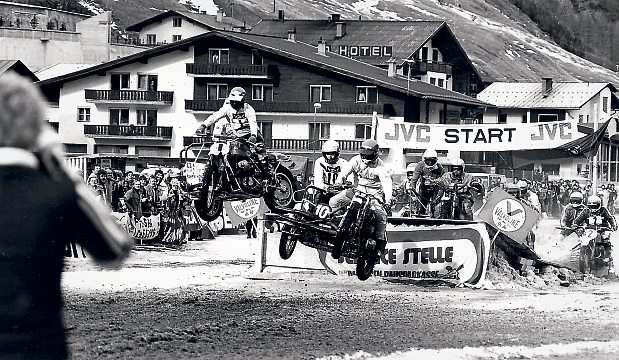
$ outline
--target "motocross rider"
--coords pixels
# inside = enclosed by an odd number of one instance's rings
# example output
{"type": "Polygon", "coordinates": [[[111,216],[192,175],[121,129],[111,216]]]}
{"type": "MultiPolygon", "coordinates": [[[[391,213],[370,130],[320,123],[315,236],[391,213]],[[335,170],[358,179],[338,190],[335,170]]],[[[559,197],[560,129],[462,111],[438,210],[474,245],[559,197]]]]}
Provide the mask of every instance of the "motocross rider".
{"type": "MultiPolygon", "coordinates": [[[[384,251],[386,244],[385,231],[388,213],[390,209],[393,187],[391,178],[388,170],[380,158],[378,153],[379,149],[378,143],[372,139],[367,139],[361,145],[360,154],[354,157],[350,160],[348,168],[340,173],[335,184],[343,184],[351,173],[355,179],[356,191],[372,195],[382,199],[382,204],[375,200],[371,200],[370,209],[374,214],[375,222],[376,220],[374,237],[377,242],[377,246],[380,251],[384,251]]],[[[345,190],[332,197],[329,203],[334,212],[338,209],[347,206],[351,203],[352,198],[347,190],[345,190]]],[[[338,242],[335,246],[331,256],[336,259],[340,257],[342,252],[343,240],[340,236],[336,236],[338,242]]],[[[346,230],[348,227],[340,223],[340,229],[346,230]]],[[[345,216],[342,220],[342,223],[346,220],[345,216]]]]}
{"type": "Polygon", "coordinates": [[[464,172],[465,164],[463,160],[458,158],[456,159],[451,167],[451,171],[444,174],[439,180],[440,192],[443,193],[454,186],[456,187],[456,196],[458,196],[460,201],[460,209],[455,209],[454,213],[456,218],[462,220],[473,220],[473,212],[472,208],[473,202],[473,195],[471,192],[471,185],[473,181],[473,177],[471,175],[464,172]]]}
{"type": "Polygon", "coordinates": [[[565,208],[562,215],[560,222],[561,226],[564,228],[561,233],[565,236],[569,235],[575,231],[580,235],[584,230],[580,228],[574,228],[574,220],[579,216],[581,212],[585,211],[585,205],[583,202],[584,197],[582,193],[578,191],[573,191],[569,196],[569,204],[565,208]]]}
{"type": "Polygon", "coordinates": [[[322,156],[315,161],[313,176],[314,174],[313,185],[316,187],[325,190],[334,185],[340,173],[346,169],[348,165],[348,162],[340,157],[340,151],[338,142],[333,140],[327,140],[322,147],[322,156]]]}
{"type": "MultiPolygon", "coordinates": [[[[258,139],[258,128],[255,111],[251,105],[245,103],[245,99],[246,91],[241,87],[234,87],[230,92],[228,97],[220,109],[209,116],[200,126],[196,131],[197,135],[207,134],[207,129],[220,120],[224,120],[223,133],[227,136],[235,136],[246,139],[249,142],[255,144],[258,139]]],[[[231,144],[229,155],[231,159],[230,163],[240,168],[249,166],[246,160],[249,154],[249,149],[247,145],[238,141],[236,141],[231,144]]]]}
{"type": "Polygon", "coordinates": [[[519,199],[524,201],[536,210],[541,213],[541,205],[538,196],[533,192],[529,190],[529,185],[527,181],[523,180],[518,180],[517,187],[519,191],[519,199]]]}
{"type": "Polygon", "coordinates": [[[615,220],[606,207],[602,206],[602,199],[596,195],[592,195],[587,198],[586,204],[586,208],[575,218],[574,222],[574,226],[583,226],[590,216],[599,216],[602,218],[602,222],[601,226],[608,227],[612,231],[617,231],[617,225],[615,220]]]}
{"type": "Polygon", "coordinates": [[[419,187],[419,193],[420,197],[418,213],[419,214],[427,213],[426,214],[434,217],[438,217],[437,205],[440,199],[440,192],[436,183],[436,182],[445,172],[443,167],[438,162],[438,156],[436,151],[432,149],[426,149],[422,156],[422,160],[416,166],[411,180],[412,184],[419,187]]]}

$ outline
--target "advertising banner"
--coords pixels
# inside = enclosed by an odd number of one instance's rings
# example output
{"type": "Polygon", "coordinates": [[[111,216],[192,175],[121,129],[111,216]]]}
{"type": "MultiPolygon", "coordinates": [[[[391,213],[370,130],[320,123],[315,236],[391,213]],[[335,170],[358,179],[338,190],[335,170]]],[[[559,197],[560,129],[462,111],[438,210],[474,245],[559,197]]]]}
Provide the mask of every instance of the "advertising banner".
{"type": "Polygon", "coordinates": [[[527,204],[518,200],[500,188],[495,188],[489,194],[486,202],[478,214],[478,218],[484,221],[505,235],[521,244],[526,244],[526,239],[528,234],[538,222],[540,218],[541,214],[527,204]]]}
{"type": "Polygon", "coordinates": [[[113,212],[112,215],[116,218],[118,223],[123,227],[128,234],[136,240],[149,240],[153,239],[158,235],[160,226],[160,215],[144,216],[136,220],[132,220],[127,213],[119,213],[113,212]]]}
{"type": "MultiPolygon", "coordinates": [[[[373,276],[377,277],[414,280],[440,280],[456,284],[466,283],[473,285],[480,283],[485,277],[489,256],[490,240],[484,223],[430,225],[396,225],[389,223],[387,229],[388,241],[385,252],[375,267],[373,276]]],[[[268,236],[262,265],[317,270],[327,270],[328,272],[344,276],[355,276],[355,260],[346,258],[332,259],[330,254],[297,243],[294,253],[290,259],[282,260],[278,252],[279,236],[268,236]]]]}
{"type": "Polygon", "coordinates": [[[481,151],[513,151],[520,150],[553,149],[569,143],[587,135],[578,131],[577,121],[562,121],[543,123],[507,124],[450,125],[410,123],[399,120],[385,119],[376,117],[374,121],[376,125],[376,140],[382,148],[423,149],[430,147],[440,150],[481,151]]]}
{"type": "Polygon", "coordinates": [[[268,208],[262,198],[251,198],[251,199],[235,201],[228,201],[224,202],[224,208],[233,226],[244,225],[248,221],[253,219],[265,213],[268,208]]]}

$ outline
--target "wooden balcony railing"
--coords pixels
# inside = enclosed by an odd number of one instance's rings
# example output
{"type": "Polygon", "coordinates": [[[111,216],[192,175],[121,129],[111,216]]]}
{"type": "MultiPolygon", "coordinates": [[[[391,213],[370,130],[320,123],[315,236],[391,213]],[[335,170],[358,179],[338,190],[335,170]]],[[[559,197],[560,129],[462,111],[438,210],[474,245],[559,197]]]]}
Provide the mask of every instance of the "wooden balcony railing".
{"type": "Polygon", "coordinates": [[[91,137],[104,136],[138,137],[172,139],[172,127],[150,126],[117,125],[84,125],[84,134],[91,137]]]}
{"type": "Polygon", "coordinates": [[[416,62],[411,64],[411,71],[414,73],[425,73],[429,71],[434,72],[443,73],[451,75],[452,73],[452,65],[447,63],[427,62],[416,62]]]}
{"type": "MultiPolygon", "coordinates": [[[[291,139],[265,139],[265,145],[267,149],[279,151],[292,151],[296,152],[319,151],[326,140],[291,139]]],[[[335,140],[339,143],[341,151],[358,151],[363,140],[335,140]]],[[[187,146],[193,144],[197,144],[206,143],[205,148],[212,143],[212,139],[207,139],[203,137],[197,137],[185,136],[183,139],[183,146],[187,146]]]]}
{"type": "Polygon", "coordinates": [[[267,65],[247,65],[225,64],[202,64],[186,63],[186,73],[196,75],[223,75],[246,76],[258,76],[263,77],[269,74],[267,65]]]}
{"type": "MultiPolygon", "coordinates": [[[[321,107],[318,113],[364,114],[371,114],[375,111],[379,113],[383,113],[384,104],[374,104],[347,102],[323,102],[321,107]]],[[[298,102],[282,101],[272,102],[252,101],[251,106],[258,112],[273,112],[296,113],[314,113],[314,107],[312,102],[298,102]]],[[[223,104],[223,100],[185,100],[185,109],[193,111],[217,111],[223,104]]]]}
{"type": "Polygon", "coordinates": [[[168,104],[172,104],[174,92],[168,91],[154,91],[132,90],[99,90],[85,89],[85,99],[95,101],[111,101],[118,102],[116,101],[139,102],[156,102],[168,104]]]}

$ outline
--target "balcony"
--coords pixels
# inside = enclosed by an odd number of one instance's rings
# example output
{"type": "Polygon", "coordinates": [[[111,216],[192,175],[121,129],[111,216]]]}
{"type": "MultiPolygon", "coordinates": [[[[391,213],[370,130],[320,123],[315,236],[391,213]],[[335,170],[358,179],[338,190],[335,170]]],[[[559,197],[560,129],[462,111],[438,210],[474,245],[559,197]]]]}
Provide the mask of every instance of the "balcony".
{"type": "Polygon", "coordinates": [[[172,127],[148,126],[120,125],[84,125],[84,135],[88,137],[99,138],[137,139],[160,140],[170,140],[172,137],[172,127]]]}
{"type": "Polygon", "coordinates": [[[411,69],[412,75],[419,74],[424,74],[428,72],[428,71],[432,72],[443,73],[450,75],[452,74],[452,65],[447,63],[423,62],[415,62],[411,64],[411,69]]]}
{"type": "MultiPolygon", "coordinates": [[[[267,149],[282,152],[310,152],[319,151],[326,140],[291,139],[265,139],[265,145],[267,149]]],[[[340,150],[344,152],[354,152],[358,151],[363,140],[336,140],[340,146],[340,150]]],[[[205,151],[213,143],[212,139],[206,139],[203,137],[197,137],[185,136],[183,139],[183,146],[187,146],[193,144],[205,144],[205,151]]]]}
{"type": "Polygon", "coordinates": [[[98,103],[123,103],[157,105],[171,105],[173,102],[174,93],[170,91],[155,91],[133,90],[99,90],[85,89],[85,97],[86,101],[98,103]]]}
{"type": "MultiPolygon", "coordinates": [[[[337,102],[325,102],[321,103],[322,107],[318,112],[322,114],[326,113],[345,114],[371,114],[375,111],[379,113],[383,113],[384,104],[374,104],[347,102],[337,102]]],[[[312,102],[287,102],[283,101],[273,102],[251,101],[250,103],[256,112],[307,113],[314,113],[314,107],[312,102]]],[[[218,110],[223,104],[223,100],[185,100],[185,109],[189,111],[198,112],[208,112],[218,110]]]]}
{"type": "Polygon", "coordinates": [[[269,68],[265,65],[247,65],[225,64],[202,64],[186,63],[186,73],[196,77],[213,77],[256,78],[261,78],[265,79],[269,78],[269,68]]]}

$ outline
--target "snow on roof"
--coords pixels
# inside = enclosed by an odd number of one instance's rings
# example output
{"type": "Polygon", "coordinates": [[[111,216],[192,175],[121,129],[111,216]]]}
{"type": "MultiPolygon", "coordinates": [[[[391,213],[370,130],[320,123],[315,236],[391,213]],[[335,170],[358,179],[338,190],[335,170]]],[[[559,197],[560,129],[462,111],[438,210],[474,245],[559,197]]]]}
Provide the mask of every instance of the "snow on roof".
{"type": "Polygon", "coordinates": [[[536,109],[540,108],[555,109],[577,109],[581,107],[593,97],[599,93],[605,88],[610,86],[611,91],[617,91],[611,83],[564,82],[553,82],[552,89],[547,95],[544,90],[543,83],[541,82],[495,82],[478,94],[477,98],[482,101],[492,104],[500,108],[531,108],[536,109]]]}
{"type": "Polygon", "coordinates": [[[54,65],[49,66],[38,71],[34,74],[41,80],[45,80],[59,76],[68,74],[73,72],[91,67],[98,64],[89,64],[67,63],[59,63],[54,65]]]}

